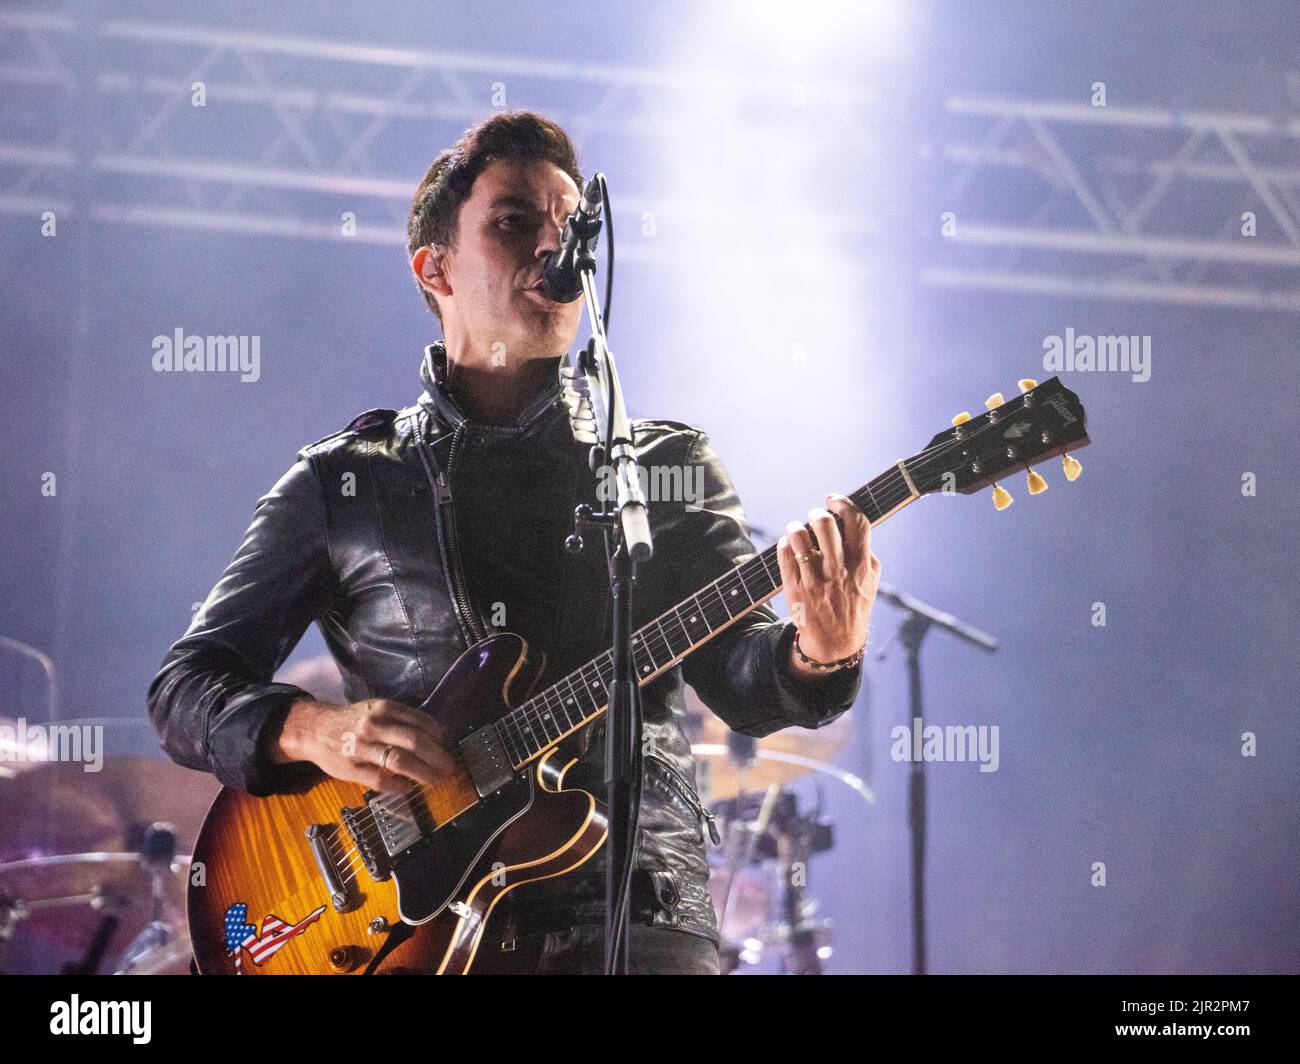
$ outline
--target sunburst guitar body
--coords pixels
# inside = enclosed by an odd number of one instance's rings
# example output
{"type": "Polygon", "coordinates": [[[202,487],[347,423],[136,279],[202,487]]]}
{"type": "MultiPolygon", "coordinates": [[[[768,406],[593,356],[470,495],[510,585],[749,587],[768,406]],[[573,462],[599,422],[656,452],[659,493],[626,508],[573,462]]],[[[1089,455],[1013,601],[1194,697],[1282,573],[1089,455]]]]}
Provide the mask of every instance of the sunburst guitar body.
{"type": "Polygon", "coordinates": [[[227,787],[216,798],[195,844],[188,900],[188,923],[197,966],[201,974],[463,974],[470,970],[495,906],[506,893],[525,883],[569,872],[589,859],[606,837],[603,807],[587,791],[561,789],[564,772],[575,756],[576,728],[521,767],[509,764],[510,778],[485,796],[479,793],[469,764],[484,778],[485,769],[471,736],[496,733],[493,725],[528,695],[542,670],[518,635],[498,632],[470,648],[455,663],[422,708],[441,723],[451,749],[460,745],[460,768],[437,787],[417,787],[405,796],[380,795],[359,785],[325,778],[297,792],[258,798],[227,787]]]}

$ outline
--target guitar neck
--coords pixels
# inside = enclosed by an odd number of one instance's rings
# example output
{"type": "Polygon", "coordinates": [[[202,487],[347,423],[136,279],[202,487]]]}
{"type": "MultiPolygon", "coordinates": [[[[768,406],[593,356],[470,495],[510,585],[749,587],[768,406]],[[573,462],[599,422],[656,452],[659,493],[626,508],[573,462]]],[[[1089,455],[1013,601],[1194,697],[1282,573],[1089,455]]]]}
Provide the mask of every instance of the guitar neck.
{"type": "MultiPolygon", "coordinates": [[[[775,544],[742,562],[636,631],[632,640],[633,657],[640,686],[647,684],[674,666],[700,646],[779,593],[782,587],[776,548],[775,544]]],[[[614,680],[613,652],[607,650],[502,717],[495,726],[517,769],[528,763],[561,739],[593,721],[606,710],[614,680]]],[[[903,462],[898,463],[849,496],[874,526],[919,496],[903,462]]]]}

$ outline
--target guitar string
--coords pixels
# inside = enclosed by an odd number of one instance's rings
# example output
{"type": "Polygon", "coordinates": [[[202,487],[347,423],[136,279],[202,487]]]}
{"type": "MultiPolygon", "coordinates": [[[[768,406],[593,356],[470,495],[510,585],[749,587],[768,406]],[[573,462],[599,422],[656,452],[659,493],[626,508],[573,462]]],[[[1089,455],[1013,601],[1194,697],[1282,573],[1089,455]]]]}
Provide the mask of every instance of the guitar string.
{"type": "MultiPolygon", "coordinates": [[[[577,688],[587,689],[586,669],[595,665],[598,683],[591,683],[589,688],[601,690],[608,696],[608,684],[605,680],[607,662],[601,658],[562,678],[501,719],[506,726],[501,735],[507,746],[519,746],[525,751],[525,756],[514,761],[514,767],[519,768],[556,741],[549,733],[548,721],[559,723],[555,711],[564,714],[568,726],[557,728],[561,735],[586,723],[590,716],[600,712],[598,701],[588,694],[595,705],[590,715],[584,713],[575,696],[577,688]],[[581,715],[578,725],[574,725],[565,704],[575,706],[581,715]],[[544,740],[536,751],[530,749],[530,744],[535,744],[538,731],[544,740]],[[568,698],[561,688],[568,686],[568,698]]],[[[667,650],[669,659],[685,653],[676,651],[665,632],[664,622],[675,623],[690,637],[681,621],[682,608],[692,600],[688,599],[646,624],[634,635],[646,650],[655,672],[658,668],[654,649],[667,650]],[[651,630],[652,626],[659,629],[658,637],[651,630]]],[[[988,428],[1001,423],[1000,419],[983,424],[974,432],[930,446],[908,460],[908,472],[921,474],[935,459],[958,443],[968,444],[988,428]]],[[[732,570],[733,574],[750,565],[752,571],[738,574],[748,597],[747,580],[753,575],[751,562],[761,562],[766,575],[778,590],[782,585],[780,579],[772,579],[766,550],[732,570]]],[[[894,505],[911,497],[910,489],[899,499],[890,498],[889,508],[881,508],[869,483],[854,494],[864,491],[882,519],[894,505]]],[[[713,630],[705,607],[700,600],[711,590],[711,586],[691,597],[702,609],[695,612],[705,614],[705,623],[713,630]]],[[[905,486],[906,482],[895,466],[875,479],[900,477],[905,486]]],[[[727,617],[718,619],[725,625],[734,615],[727,609],[727,617]]],[[[886,487],[897,488],[897,484],[881,484],[882,494],[886,487]]],[[[721,589],[735,591],[724,584],[721,589]]],[[[514,759],[514,751],[510,748],[509,753],[514,759]]]]}
{"type": "MultiPolygon", "coordinates": [[[[766,556],[770,551],[775,556],[775,549],[770,547],[722,575],[691,598],[696,601],[711,631],[716,629],[708,620],[708,604],[699,600],[713,591],[717,593],[726,616],[717,618],[723,625],[751,610],[754,602],[746,582],[761,566],[765,578],[779,589],[781,585],[772,579],[766,556]],[[728,610],[720,592],[734,589],[731,583],[738,583],[750,598],[750,607],[734,615],[728,610]]],[[[609,685],[605,681],[606,664],[612,670],[611,655],[607,652],[558,681],[500,719],[509,724],[514,717],[528,723],[530,716],[538,726],[545,741],[536,751],[532,751],[514,767],[519,768],[560,740],[560,736],[550,737],[544,722],[547,716],[555,721],[551,699],[561,697],[557,689],[566,683],[572,693],[574,674],[585,681],[587,669],[594,669],[607,698],[609,685]],[[538,706],[539,701],[546,709],[545,714],[538,706]]],[[[880,487],[881,494],[888,500],[884,509],[878,502],[869,482],[852,495],[865,491],[879,515],[875,523],[883,520],[894,507],[912,497],[912,492],[896,466],[878,476],[875,480],[886,480],[880,487]],[[901,494],[894,495],[900,486],[904,489],[901,494]]],[[[905,463],[909,473],[914,476],[925,471],[944,454],[960,444],[970,444],[989,428],[1002,423],[1001,419],[985,423],[976,431],[926,449],[905,463]]],[[[419,784],[402,796],[384,795],[379,798],[386,814],[400,818],[404,812],[413,813],[416,802],[432,790],[429,784],[419,784]]],[[[653,626],[660,628],[660,637],[670,659],[677,656],[663,632],[662,620],[671,615],[680,624],[680,604],[641,627],[633,637],[639,638],[653,666],[655,661],[652,645],[653,633],[648,630],[653,626]]],[[[607,708],[607,704],[598,706],[590,714],[582,716],[575,726],[560,701],[558,707],[569,722],[568,731],[576,731],[607,708]]],[[[360,816],[363,822],[359,825],[370,839],[376,831],[383,837],[373,811],[366,809],[360,816]]],[[[530,725],[520,729],[516,727],[520,744],[527,753],[530,725]]],[[[341,855],[349,860],[353,854],[360,856],[355,847],[341,855]]],[[[599,701],[592,696],[593,703],[599,701]]]]}
{"type": "MultiPolygon", "coordinates": [[[[568,718],[568,712],[564,707],[565,703],[577,706],[576,699],[572,696],[575,686],[572,679],[574,672],[558,680],[551,687],[535,696],[501,719],[505,721],[511,718],[523,724],[523,728],[518,728],[523,748],[528,752],[525,757],[516,763],[515,768],[521,767],[541,750],[553,744],[555,740],[550,737],[545,724],[547,718],[555,719],[553,710],[557,709],[568,718]],[[545,741],[538,751],[529,751],[527,739],[531,739],[533,730],[540,731],[545,741]],[[564,694],[557,689],[566,684],[570,690],[570,697],[565,699],[564,694]],[[533,704],[540,701],[544,711],[533,704]]],[[[698,593],[656,618],[650,621],[634,634],[635,639],[639,637],[657,671],[658,667],[652,647],[658,645],[652,642],[655,638],[669,653],[668,658],[677,657],[680,652],[674,650],[671,642],[664,633],[663,625],[664,621],[675,622],[685,630],[680,619],[682,608],[693,600],[702,607],[697,613],[704,613],[708,625],[707,606],[699,602],[714,585],[709,585],[698,593]],[[649,629],[653,626],[658,627],[660,634],[656,637],[649,629]]],[[[736,576],[748,595],[748,585],[744,582],[754,573],[741,573],[747,566],[752,570],[759,567],[752,564],[759,561],[766,577],[772,579],[767,557],[769,550],[775,558],[775,551],[770,548],[764,551],[758,552],[754,557],[734,568],[713,583],[720,584],[725,579],[736,576]]],[[[914,456],[908,465],[909,473],[922,470],[927,463],[958,442],[969,442],[977,433],[959,440],[952,440],[932,446],[914,456]]],[[[873,506],[881,516],[877,520],[883,519],[884,515],[898,503],[912,496],[909,488],[901,498],[891,499],[888,508],[881,508],[869,483],[858,491],[865,491],[873,506]]],[[[604,688],[608,686],[604,681],[604,655],[578,670],[579,678],[586,681],[585,670],[592,665],[597,665],[597,677],[604,688]]],[[[880,475],[877,479],[888,477],[898,477],[905,488],[906,481],[896,467],[880,475]]],[[[735,616],[728,609],[726,618],[719,618],[724,624],[735,616]]],[[[778,590],[783,584],[777,579],[772,582],[778,590]]],[[[580,719],[579,727],[589,718],[585,716],[580,719]]],[[[567,731],[574,727],[570,719],[569,726],[561,731],[567,731]]],[[[725,585],[719,590],[735,590],[725,585]]],[[[880,490],[884,491],[886,485],[882,485],[880,490]]],[[[987,425],[979,429],[981,433],[987,425]]],[[[714,626],[709,624],[711,632],[714,626]]],[[[593,712],[599,712],[599,706],[593,712]]],[[[750,604],[754,601],[751,595],[750,604]]],[[[506,738],[511,738],[507,733],[506,738]]]]}
{"type": "MultiPolygon", "coordinates": [[[[586,668],[595,666],[598,680],[607,688],[604,678],[608,655],[603,655],[560,680],[501,719],[505,723],[523,724],[516,728],[527,756],[515,763],[517,769],[559,739],[550,737],[546,727],[546,719],[556,720],[555,709],[564,714],[569,726],[561,729],[561,734],[587,722],[590,716],[582,716],[578,725],[573,725],[564,703],[574,705],[583,713],[572,694],[575,689],[574,676],[585,681],[586,668]],[[540,731],[544,741],[537,751],[529,750],[529,742],[537,743],[533,731],[540,731]],[[566,699],[560,687],[568,685],[570,696],[566,699]]],[[[702,607],[695,612],[705,614],[705,622],[710,628],[707,603],[700,601],[712,590],[735,590],[726,581],[735,579],[749,595],[748,581],[760,563],[765,575],[779,591],[782,585],[779,579],[772,578],[767,556],[770,551],[775,559],[775,549],[768,548],[721,577],[711,585],[643,626],[634,636],[643,645],[655,671],[659,670],[655,650],[666,650],[668,660],[687,653],[674,648],[664,629],[664,622],[675,623],[690,637],[681,621],[682,608],[691,602],[702,607]],[[651,627],[660,629],[657,637],[651,627]]],[[[943,453],[959,443],[968,444],[988,428],[1001,423],[1000,419],[986,423],[973,433],[929,447],[907,462],[908,474],[922,473],[943,453]]],[[[877,524],[897,504],[913,497],[909,488],[901,497],[889,497],[888,507],[881,508],[869,483],[854,494],[865,492],[879,514],[877,524]]],[[[906,481],[895,467],[875,479],[898,477],[906,486],[906,481]]],[[[718,619],[724,624],[736,615],[727,610],[727,617],[718,619]]],[[[895,489],[897,484],[882,484],[880,490],[895,489]]],[[[591,715],[601,711],[598,705],[591,715]]],[[[508,730],[504,737],[510,740],[508,730]]]]}
{"type": "MultiPolygon", "coordinates": [[[[606,651],[503,716],[497,723],[521,720],[526,722],[533,717],[545,741],[536,751],[529,752],[525,737],[533,728],[517,729],[519,742],[527,756],[513,767],[518,770],[559,741],[562,736],[550,738],[543,722],[547,715],[555,720],[550,698],[561,698],[556,689],[566,683],[573,692],[573,676],[586,680],[586,671],[593,668],[607,699],[609,684],[604,681],[606,658],[612,675],[612,654],[606,651]],[[547,707],[545,715],[536,705],[539,701],[547,707]]],[[[654,625],[660,628],[660,637],[671,658],[678,656],[662,632],[662,620],[671,615],[680,622],[680,608],[686,602],[694,600],[701,607],[697,612],[704,615],[708,624],[707,605],[699,600],[712,591],[717,593],[727,617],[719,619],[724,625],[756,608],[751,595],[749,607],[735,614],[730,613],[720,592],[730,589],[728,582],[736,582],[749,594],[747,582],[761,567],[766,580],[773,581],[766,559],[768,553],[776,554],[775,547],[771,546],[717,578],[699,592],[641,627],[634,634],[634,639],[640,639],[653,667],[658,670],[645,633],[654,625]]],[[[900,504],[913,498],[913,492],[896,466],[873,479],[886,481],[878,488],[888,504],[882,508],[871,488],[872,480],[853,493],[850,498],[865,492],[879,515],[871,525],[879,524],[900,504]]],[[[925,449],[904,462],[909,474],[913,479],[927,471],[948,452],[960,445],[969,446],[990,428],[1001,426],[1003,418],[984,423],[976,430],[925,449]]],[[[404,813],[411,813],[409,820],[414,820],[415,803],[426,796],[433,788],[427,784],[419,784],[402,795],[382,795],[375,800],[383,802],[385,814],[398,818],[404,813]]],[[[360,827],[370,837],[370,828],[379,833],[382,846],[382,832],[372,810],[367,808],[359,814],[360,827]]],[[[607,709],[607,702],[581,718],[577,725],[570,723],[569,732],[577,731],[607,709]]],[[[355,846],[342,852],[351,865],[351,856],[361,857],[355,846]]],[[[561,702],[557,704],[568,720],[568,713],[561,702]]],[[[783,585],[774,582],[778,591],[783,585]]],[[[681,652],[683,658],[689,651],[681,652]]],[[[709,625],[711,632],[717,629],[709,625]]],[[[445,780],[438,785],[444,787],[445,780]]]]}

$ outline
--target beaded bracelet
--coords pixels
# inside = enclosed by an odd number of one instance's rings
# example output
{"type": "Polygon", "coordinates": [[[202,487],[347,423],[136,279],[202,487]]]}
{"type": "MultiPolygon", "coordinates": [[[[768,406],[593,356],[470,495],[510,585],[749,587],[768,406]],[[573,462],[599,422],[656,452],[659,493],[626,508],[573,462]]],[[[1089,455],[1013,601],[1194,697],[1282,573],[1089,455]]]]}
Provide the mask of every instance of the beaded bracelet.
{"type": "Polygon", "coordinates": [[[807,656],[802,650],[799,644],[799,632],[797,627],[793,645],[798,658],[805,664],[816,670],[829,672],[858,665],[863,659],[865,652],[866,644],[855,653],[849,657],[828,663],[819,662],[807,656]]]}

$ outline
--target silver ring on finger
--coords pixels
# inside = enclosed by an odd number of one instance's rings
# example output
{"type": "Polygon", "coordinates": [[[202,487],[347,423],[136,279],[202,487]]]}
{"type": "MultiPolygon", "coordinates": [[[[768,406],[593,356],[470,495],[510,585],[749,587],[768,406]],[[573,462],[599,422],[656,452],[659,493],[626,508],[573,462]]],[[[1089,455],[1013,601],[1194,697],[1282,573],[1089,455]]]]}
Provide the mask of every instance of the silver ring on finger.
{"type": "Polygon", "coordinates": [[[382,755],[379,766],[382,771],[387,771],[387,762],[394,749],[394,745],[390,745],[386,746],[382,755]]]}

